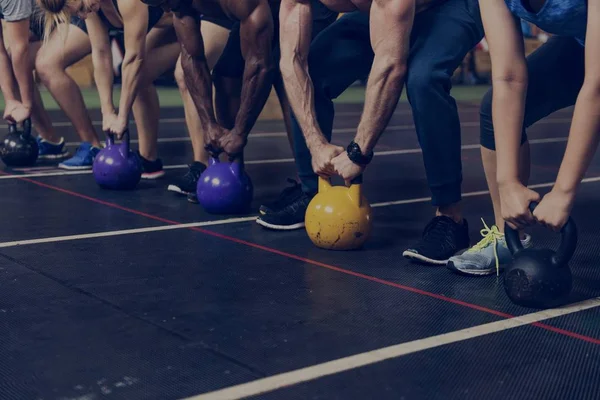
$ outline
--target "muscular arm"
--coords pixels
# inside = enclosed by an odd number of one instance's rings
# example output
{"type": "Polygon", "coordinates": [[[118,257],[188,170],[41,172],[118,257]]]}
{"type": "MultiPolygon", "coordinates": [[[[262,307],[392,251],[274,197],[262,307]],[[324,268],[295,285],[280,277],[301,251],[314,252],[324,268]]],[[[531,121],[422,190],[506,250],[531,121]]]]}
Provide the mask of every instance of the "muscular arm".
{"type": "Polygon", "coordinates": [[[107,28],[97,14],[90,14],[86,20],[86,24],[91,42],[92,54],[92,59],[94,70],[94,77],[100,98],[102,114],[105,115],[110,113],[114,113],[114,106],[112,97],[114,77],[112,63],[112,54],[110,46],[110,42],[107,28]]]}
{"type": "Polygon", "coordinates": [[[29,19],[25,19],[19,21],[6,23],[6,32],[8,36],[11,50],[12,70],[17,81],[22,105],[31,109],[33,96],[33,67],[31,66],[29,54],[29,19]]]}
{"type": "Polygon", "coordinates": [[[374,147],[382,132],[388,124],[400,98],[407,69],[406,65],[409,51],[409,41],[415,13],[415,0],[374,0],[370,12],[370,21],[371,41],[375,56],[366,89],[364,112],[357,130],[355,141],[360,147],[364,155],[369,153],[374,147]]]}
{"type": "Polygon", "coordinates": [[[492,84],[493,88],[492,109],[493,121],[497,158],[497,180],[500,185],[519,182],[519,156],[520,142],[523,124],[526,93],[527,89],[527,69],[523,46],[523,41],[518,21],[513,17],[503,0],[490,0],[480,2],[481,13],[492,64],[492,84]]]}
{"type": "Polygon", "coordinates": [[[213,106],[212,83],[211,74],[205,56],[204,46],[200,28],[200,22],[199,18],[193,16],[193,12],[190,14],[183,12],[174,14],[173,24],[179,41],[181,45],[181,61],[187,87],[194,103],[199,116],[201,128],[203,132],[207,133],[214,129],[218,124],[216,120],[213,106]]]}
{"type": "Polygon", "coordinates": [[[566,149],[554,189],[566,194],[573,198],[578,187],[597,149],[600,129],[600,111],[598,107],[600,99],[600,5],[597,1],[589,1],[588,6],[588,16],[585,49],[585,76],[583,85],[580,91],[575,105],[573,118],[566,149]]]}
{"type": "Polygon", "coordinates": [[[320,145],[328,143],[321,131],[317,121],[314,103],[314,87],[308,71],[308,58],[312,33],[312,8],[309,0],[282,0],[280,11],[280,43],[281,53],[280,68],[284,84],[291,107],[297,119],[306,141],[308,148],[312,151],[320,145]]]}
{"type": "Polygon", "coordinates": [[[233,14],[240,19],[240,29],[241,49],[245,64],[242,86],[240,107],[232,132],[246,138],[254,125],[268,98],[272,85],[274,63],[272,55],[273,27],[273,16],[267,0],[257,0],[241,1],[235,0],[233,7],[233,14]]]}
{"type": "Polygon", "coordinates": [[[138,0],[126,0],[120,2],[120,9],[124,24],[124,41],[125,53],[122,68],[122,88],[119,106],[119,120],[128,120],[128,118],[140,85],[145,55],[145,43],[148,27],[148,7],[138,0]]]}

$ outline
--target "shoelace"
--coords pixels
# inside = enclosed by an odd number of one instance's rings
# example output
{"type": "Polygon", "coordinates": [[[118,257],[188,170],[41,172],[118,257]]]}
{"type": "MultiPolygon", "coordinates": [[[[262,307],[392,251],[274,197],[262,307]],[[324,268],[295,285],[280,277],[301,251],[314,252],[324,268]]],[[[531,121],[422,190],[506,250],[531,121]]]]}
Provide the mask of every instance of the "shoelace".
{"type": "Polygon", "coordinates": [[[490,229],[485,222],[482,217],[482,221],[484,228],[480,232],[483,237],[482,240],[473,246],[473,247],[467,251],[471,253],[473,252],[482,250],[488,246],[493,244],[493,248],[496,266],[497,276],[499,276],[499,259],[497,249],[498,240],[503,238],[504,236],[499,230],[497,226],[493,225],[490,229]]]}

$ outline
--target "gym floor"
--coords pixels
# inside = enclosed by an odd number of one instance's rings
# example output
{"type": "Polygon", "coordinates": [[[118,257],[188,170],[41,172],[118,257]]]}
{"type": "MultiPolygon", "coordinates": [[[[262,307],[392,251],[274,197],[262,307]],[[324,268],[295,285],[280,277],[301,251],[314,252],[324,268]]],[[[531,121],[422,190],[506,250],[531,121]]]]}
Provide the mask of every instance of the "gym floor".
{"type": "MultiPolygon", "coordinates": [[[[143,181],[134,192],[113,192],[99,189],[89,171],[65,172],[48,165],[17,171],[5,170],[0,176],[2,223],[0,234],[0,399],[235,399],[244,397],[270,399],[596,399],[600,390],[600,256],[597,197],[600,187],[600,158],[596,157],[583,184],[573,214],[580,233],[579,246],[571,264],[575,281],[569,306],[543,311],[513,306],[504,293],[501,277],[470,278],[456,275],[444,268],[414,264],[401,257],[402,251],[414,243],[433,214],[419,147],[408,106],[402,102],[377,147],[378,155],[365,174],[365,192],[374,209],[374,233],[363,250],[348,252],[330,252],[313,247],[304,230],[280,232],[266,230],[253,222],[259,205],[276,197],[296,172],[281,121],[261,121],[252,132],[246,152],[247,168],[255,184],[254,215],[214,216],[165,189],[171,178],[183,173],[192,156],[180,108],[161,110],[160,153],[169,176],[157,181],[143,181]]],[[[493,215],[479,153],[478,102],[460,103],[463,134],[464,211],[470,227],[472,245],[480,240],[481,217],[492,226],[493,215]]],[[[553,114],[530,129],[532,164],[531,184],[543,194],[552,187],[564,151],[572,109],[553,114]]],[[[345,145],[354,134],[362,105],[339,103],[333,142],[345,145]]],[[[538,229],[532,230],[537,246],[556,246],[557,235],[538,229]]],[[[57,112],[55,120],[73,148],[77,143],[75,132],[57,112]]]]}

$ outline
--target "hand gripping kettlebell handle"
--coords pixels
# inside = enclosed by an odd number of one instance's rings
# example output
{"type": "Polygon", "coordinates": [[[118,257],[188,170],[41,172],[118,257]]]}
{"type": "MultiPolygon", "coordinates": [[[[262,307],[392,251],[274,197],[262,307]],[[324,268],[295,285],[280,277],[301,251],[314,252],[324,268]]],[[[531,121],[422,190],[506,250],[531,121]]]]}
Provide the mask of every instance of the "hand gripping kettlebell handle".
{"type": "Polygon", "coordinates": [[[114,144],[114,135],[108,130],[106,131],[104,131],[104,133],[107,139],[107,145],[109,146],[113,146],[114,144]]]}
{"type": "MultiPolygon", "coordinates": [[[[566,266],[573,255],[577,246],[578,236],[576,224],[570,216],[568,220],[561,230],[561,240],[558,248],[551,260],[552,264],[557,267],[566,266]]],[[[523,248],[518,231],[505,224],[505,235],[507,246],[513,256],[516,256],[523,248]]],[[[534,211],[538,204],[537,202],[531,202],[529,208],[532,213],[534,211]]]]}

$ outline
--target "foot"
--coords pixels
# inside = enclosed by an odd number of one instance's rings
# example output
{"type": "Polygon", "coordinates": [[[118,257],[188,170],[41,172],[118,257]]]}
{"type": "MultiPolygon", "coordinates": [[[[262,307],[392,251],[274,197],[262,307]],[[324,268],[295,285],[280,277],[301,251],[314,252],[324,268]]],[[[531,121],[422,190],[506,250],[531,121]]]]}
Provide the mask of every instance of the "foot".
{"type": "MultiPolygon", "coordinates": [[[[461,274],[482,276],[497,273],[498,275],[511,260],[512,256],[507,246],[504,235],[498,229],[495,225],[490,228],[483,222],[485,228],[480,231],[483,237],[481,241],[471,248],[462,254],[450,258],[447,265],[450,270],[461,274]]],[[[527,248],[532,246],[532,241],[530,236],[526,234],[526,238],[521,241],[524,247],[527,248]]]]}
{"type": "Polygon", "coordinates": [[[201,175],[207,167],[203,163],[199,162],[194,162],[189,165],[188,171],[182,176],[176,179],[173,183],[168,186],[168,191],[188,196],[191,195],[196,195],[197,183],[201,175]]]}
{"type": "Polygon", "coordinates": [[[273,201],[264,203],[260,207],[259,211],[261,215],[277,211],[289,203],[289,201],[298,198],[302,193],[302,189],[300,183],[294,179],[288,177],[287,180],[290,185],[282,191],[278,198],[273,201]]]}
{"type": "Polygon", "coordinates": [[[61,138],[60,142],[56,143],[50,142],[38,136],[36,139],[38,146],[39,150],[38,157],[41,160],[64,160],[69,156],[69,152],[64,148],[65,144],[64,138],[61,138]]]}
{"type": "Polygon", "coordinates": [[[91,143],[87,142],[82,142],[76,151],[73,157],[59,164],[58,167],[62,169],[71,170],[83,170],[92,169],[94,160],[97,155],[100,151],[100,149],[96,147],[93,147],[91,143]]]}
{"type": "Polygon", "coordinates": [[[138,151],[138,156],[141,161],[142,165],[142,174],[141,178],[149,180],[157,179],[163,177],[165,174],[162,162],[159,158],[154,161],[146,160],[138,151]]]}
{"type": "Polygon", "coordinates": [[[421,240],[413,247],[403,252],[403,256],[409,259],[427,264],[440,265],[445,265],[449,259],[460,251],[468,248],[469,243],[468,225],[466,219],[459,223],[448,217],[444,216],[435,216],[425,228],[421,240]]]}
{"type": "Polygon", "coordinates": [[[303,228],[305,225],[305,214],[312,197],[303,192],[299,184],[296,186],[285,189],[281,194],[277,200],[267,205],[261,206],[260,215],[255,222],[266,228],[277,230],[291,230],[303,228]]]}

